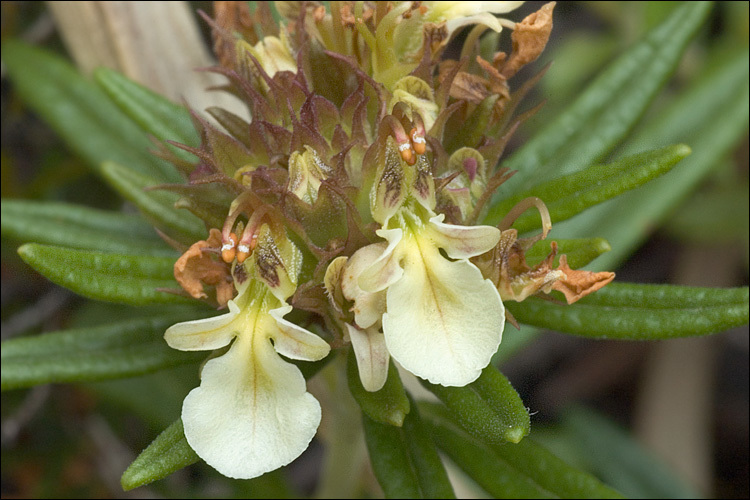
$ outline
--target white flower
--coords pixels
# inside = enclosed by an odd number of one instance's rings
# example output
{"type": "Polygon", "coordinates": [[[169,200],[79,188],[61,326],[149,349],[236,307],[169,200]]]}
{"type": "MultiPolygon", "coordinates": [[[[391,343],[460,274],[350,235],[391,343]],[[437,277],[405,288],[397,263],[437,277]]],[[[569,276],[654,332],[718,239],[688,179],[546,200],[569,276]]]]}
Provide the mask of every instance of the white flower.
{"type": "MultiPolygon", "coordinates": [[[[281,358],[279,354],[292,359],[313,361],[321,359],[329,353],[330,347],[322,338],[282,318],[293,309],[284,301],[293,285],[270,286],[254,268],[264,253],[257,251],[243,266],[252,270],[246,274],[234,272],[239,295],[228,303],[229,312],[218,317],[181,323],[170,327],[165,334],[166,341],[173,348],[187,351],[220,349],[232,343],[227,352],[208,361],[202,369],[200,386],[192,390],[184,400],[182,413],[185,435],[189,444],[202,459],[226,476],[241,479],[253,478],[290,463],[306,449],[315,434],[321,418],[320,404],[306,390],[305,380],[297,367],[281,358]]],[[[284,269],[278,260],[273,283],[283,283],[287,274],[296,281],[296,270],[284,269]]],[[[261,240],[269,241],[268,232],[263,232],[261,240]]],[[[265,254],[273,254],[274,248],[266,247],[265,254]]]]}
{"type": "Polygon", "coordinates": [[[351,272],[342,281],[356,279],[359,291],[344,293],[354,303],[355,324],[372,336],[373,319],[381,314],[385,344],[390,355],[410,372],[433,383],[448,386],[463,386],[475,380],[489,363],[500,343],[505,320],[504,307],[497,290],[468,259],[492,249],[498,241],[500,233],[496,228],[485,226],[468,227],[442,223],[444,215],[438,215],[418,203],[405,203],[377,234],[387,240],[388,244],[374,244],[359,250],[352,258],[351,272]],[[441,248],[449,258],[442,256],[441,248]]]}
{"type": "Polygon", "coordinates": [[[427,1],[422,3],[427,9],[425,20],[436,23],[445,21],[449,35],[457,29],[465,25],[476,24],[484,25],[497,32],[501,32],[504,20],[496,18],[493,14],[500,14],[509,12],[521,6],[525,2],[519,1],[427,1]]]}

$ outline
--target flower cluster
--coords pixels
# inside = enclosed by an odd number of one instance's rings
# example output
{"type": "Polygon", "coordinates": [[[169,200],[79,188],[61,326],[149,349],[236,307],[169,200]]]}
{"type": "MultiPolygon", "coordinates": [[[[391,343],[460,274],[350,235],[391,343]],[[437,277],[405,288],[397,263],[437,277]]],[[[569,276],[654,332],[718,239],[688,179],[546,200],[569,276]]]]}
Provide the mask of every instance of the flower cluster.
{"type": "MultiPolygon", "coordinates": [[[[564,261],[554,270],[555,244],[549,258],[532,269],[525,264],[524,251],[548,233],[549,220],[540,236],[520,240],[507,219],[498,227],[477,225],[494,190],[513,174],[497,166],[507,140],[521,120],[512,118],[523,91],[511,92],[508,80],[543,51],[552,26],[552,2],[517,24],[494,16],[514,10],[521,2],[408,2],[331,2],[330,10],[315,2],[275,2],[282,21],[276,24],[265,1],[251,14],[246,2],[218,2],[213,26],[220,73],[227,77],[229,89],[248,104],[251,122],[225,109],[208,109],[221,128],[195,114],[202,139],[200,148],[186,148],[200,160],[196,166],[182,164],[190,179],[182,205],[206,221],[210,237],[193,245],[175,264],[175,276],[188,295],[229,310],[223,316],[173,325],[164,336],[175,349],[218,351],[202,368],[201,383],[184,401],[182,416],[187,440],[200,457],[228,477],[252,478],[291,462],[306,448],[320,423],[321,409],[292,360],[316,361],[326,357],[331,349],[353,348],[364,389],[377,392],[386,383],[390,358],[418,377],[443,386],[463,386],[475,380],[500,346],[507,314],[502,301],[521,300],[534,293],[562,290],[570,302],[611,281],[613,274],[572,271],[564,261]],[[513,49],[509,56],[479,39],[488,29],[496,33],[512,28],[513,49]],[[445,50],[460,28],[471,25],[457,60],[444,57],[445,50]],[[295,323],[283,318],[294,310],[295,323]]],[[[545,216],[544,204],[535,204],[545,216]]]]}

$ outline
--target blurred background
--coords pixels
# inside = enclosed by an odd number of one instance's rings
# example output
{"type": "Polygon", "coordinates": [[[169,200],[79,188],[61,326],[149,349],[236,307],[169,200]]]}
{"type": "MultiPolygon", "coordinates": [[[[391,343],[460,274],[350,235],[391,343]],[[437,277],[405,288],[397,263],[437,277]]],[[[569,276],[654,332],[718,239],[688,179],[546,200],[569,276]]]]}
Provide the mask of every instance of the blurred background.
{"type": "MultiPolygon", "coordinates": [[[[498,362],[532,412],[532,435],[566,460],[588,470],[631,498],[747,498],[749,494],[748,439],[748,326],[714,336],[649,343],[586,340],[558,333],[507,329],[498,362]]],[[[314,489],[323,449],[315,445],[292,465],[253,481],[230,481],[203,464],[193,465],[162,481],[131,492],[122,492],[119,476],[141,450],[179,414],[183,396],[199,382],[194,364],[134,379],[71,385],[48,385],[2,393],[2,498],[275,497],[309,495],[314,489]]],[[[618,281],[730,287],[748,286],[748,142],[746,134],[729,155],[720,159],[698,188],[674,210],[616,270],[618,281]]],[[[137,57],[130,61],[91,53],[92,42],[76,40],[76,33],[91,33],[93,22],[105,34],[119,28],[103,25],[102,17],[85,20],[85,12],[122,19],[125,13],[107,12],[94,3],[3,2],[2,7],[2,39],[19,38],[69,58],[87,72],[92,61],[102,60],[177,100],[186,94],[189,102],[201,110],[200,89],[210,83],[191,73],[197,89],[186,89],[178,69],[209,65],[210,34],[196,11],[212,12],[211,2],[186,2],[180,10],[159,10],[160,19],[137,18],[144,32],[141,44],[169,37],[165,54],[176,67],[169,77],[148,81],[155,71],[137,57]],[[195,39],[179,38],[169,23],[197,27],[195,39]],[[190,61],[180,56],[192,45],[190,61]],[[183,89],[169,86],[182,81],[183,89]]],[[[556,6],[554,30],[545,54],[528,71],[530,75],[552,60],[553,65],[525,104],[529,107],[545,99],[545,107],[513,138],[514,149],[567,106],[603,66],[637,40],[674,6],[669,2],[561,2],[556,6]]],[[[131,211],[19,97],[2,67],[2,197],[65,201],[106,209],[131,211]]],[[[106,322],[134,315],[134,309],[94,303],[54,285],[25,265],[15,253],[20,242],[2,236],[2,339],[106,322]]],[[[716,4],[709,22],[688,49],[680,67],[643,120],[654,118],[679,93],[706,76],[717,61],[748,45],[748,2],[721,2],[716,4]]],[[[466,496],[483,496],[456,472],[457,493],[466,496]]],[[[508,16],[517,21],[540,7],[543,2],[530,2],[508,16]]],[[[378,495],[375,481],[364,478],[363,492],[378,495]]],[[[564,228],[554,228],[552,236],[565,236],[564,228]]]]}

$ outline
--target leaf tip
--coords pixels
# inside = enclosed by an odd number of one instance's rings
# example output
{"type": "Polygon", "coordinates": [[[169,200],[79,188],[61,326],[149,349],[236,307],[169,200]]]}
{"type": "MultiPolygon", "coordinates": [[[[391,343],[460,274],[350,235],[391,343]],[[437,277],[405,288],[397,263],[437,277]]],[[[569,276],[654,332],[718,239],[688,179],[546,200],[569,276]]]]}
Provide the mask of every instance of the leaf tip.
{"type": "Polygon", "coordinates": [[[508,429],[507,429],[504,435],[505,440],[511,443],[518,444],[528,433],[528,428],[522,427],[513,427],[508,429]]]}
{"type": "Polygon", "coordinates": [[[593,242],[593,246],[598,255],[608,252],[612,250],[611,246],[607,240],[603,238],[595,238],[593,242]]]}
{"type": "Polygon", "coordinates": [[[685,144],[676,144],[674,148],[675,155],[680,157],[680,159],[684,158],[688,156],[692,153],[692,148],[689,146],[685,144]]]}
{"type": "Polygon", "coordinates": [[[397,427],[402,427],[407,413],[399,409],[398,409],[389,413],[386,418],[386,422],[391,425],[397,427]]]}
{"type": "Polygon", "coordinates": [[[27,243],[20,246],[17,250],[17,252],[22,259],[26,262],[32,257],[34,243],[27,243]]]}

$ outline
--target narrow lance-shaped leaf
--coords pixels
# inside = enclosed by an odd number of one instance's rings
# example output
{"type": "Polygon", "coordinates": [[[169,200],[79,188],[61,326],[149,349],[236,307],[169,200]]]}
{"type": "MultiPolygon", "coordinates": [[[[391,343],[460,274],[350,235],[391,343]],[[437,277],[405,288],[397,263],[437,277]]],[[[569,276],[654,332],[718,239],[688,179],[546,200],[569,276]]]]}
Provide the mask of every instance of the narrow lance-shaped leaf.
{"type": "Polygon", "coordinates": [[[475,382],[463,387],[447,387],[430,383],[420,379],[421,383],[444,403],[462,426],[472,434],[488,442],[499,443],[520,441],[529,433],[530,421],[528,412],[522,401],[507,379],[493,366],[489,364],[475,382]]]}
{"type": "MultiPolygon", "coordinates": [[[[535,196],[543,200],[549,210],[551,220],[553,224],[570,218],[593,206],[618,196],[670,171],[678,162],[690,154],[690,147],[679,144],[631,156],[606,165],[595,165],[578,172],[540,184],[528,190],[513,196],[494,206],[486,218],[484,223],[495,224],[520,201],[525,198],[535,196]]],[[[521,234],[542,227],[538,214],[527,212],[518,218],[513,225],[521,234]]]]}
{"type": "Polygon", "coordinates": [[[562,305],[532,297],[520,303],[510,302],[505,304],[519,322],[592,338],[631,340],[653,340],[711,334],[747,323],[749,318],[748,287],[730,289],[611,283],[606,287],[572,305],[562,305]]]}
{"type": "MultiPolygon", "coordinates": [[[[183,106],[177,105],[166,98],[135,82],[118,72],[106,67],[101,67],[94,71],[94,78],[97,84],[103,89],[116,105],[145,131],[162,141],[173,140],[192,147],[197,147],[200,141],[198,133],[195,129],[189,111],[183,106]]],[[[172,151],[179,157],[192,163],[196,160],[194,156],[181,149],[171,147],[172,151]]]]}
{"type": "Polygon", "coordinates": [[[163,332],[172,324],[185,319],[185,310],[178,312],[93,327],[67,330],[26,337],[10,339],[2,343],[2,390],[22,388],[40,384],[91,381],[136,376],[186,363],[194,363],[205,357],[205,353],[184,353],[169,348],[163,340],[163,332]]]}
{"type": "Polygon", "coordinates": [[[406,417],[402,428],[376,422],[363,414],[363,421],[367,446],[374,472],[387,498],[455,498],[454,492],[430,434],[421,420],[412,399],[412,410],[406,417]]]}
{"type": "Polygon", "coordinates": [[[562,498],[622,498],[621,494],[605,485],[588,473],[572,467],[533,440],[528,439],[516,444],[496,445],[492,446],[493,451],[502,459],[524,474],[546,490],[551,491],[562,498]]]}
{"type": "Polygon", "coordinates": [[[681,162],[671,173],[621,197],[586,211],[575,218],[558,225],[556,229],[567,236],[574,237],[597,235],[604,237],[611,243],[613,251],[596,261],[596,269],[612,269],[631,253],[698,184],[732,149],[741,140],[746,137],[750,111],[748,75],[748,50],[740,50],[709,71],[704,72],[706,77],[701,79],[666,106],[631,139],[625,149],[626,154],[643,148],[658,147],[670,142],[683,141],[691,145],[693,154],[681,162]]]}
{"type": "Polygon", "coordinates": [[[422,402],[419,406],[425,423],[440,449],[466,473],[494,498],[623,498],[620,494],[608,487],[586,472],[571,467],[528,438],[517,444],[509,443],[491,445],[464,432],[452,419],[452,415],[441,404],[422,402]]]}
{"type": "Polygon", "coordinates": [[[710,2],[685,2],[671,13],[668,18],[646,35],[644,39],[618,58],[587,87],[570,107],[515,153],[503,166],[520,171],[500,189],[499,193],[511,193],[534,186],[535,180],[574,172],[601,159],[616,146],[635,124],[676,67],[685,48],[705,19],[710,10],[710,2]]]}
{"type": "Polygon", "coordinates": [[[7,199],[2,201],[0,222],[3,234],[24,242],[33,242],[52,245],[119,253],[162,255],[175,255],[175,250],[170,248],[157,234],[153,227],[139,216],[116,212],[111,212],[66,203],[7,199]]]}
{"type": "Polygon", "coordinates": [[[700,495],[664,463],[634,440],[631,431],[622,428],[599,412],[581,407],[573,407],[565,410],[562,415],[562,430],[571,436],[575,450],[579,451],[587,468],[630,498],[696,498],[700,495]]]}
{"type": "Polygon", "coordinates": [[[2,45],[2,59],[19,94],[66,142],[77,153],[83,158],[98,172],[102,162],[110,160],[133,166],[140,174],[152,176],[160,182],[181,182],[181,178],[173,166],[149,153],[153,145],[144,132],[114,104],[102,90],[85,78],[64,59],[38,48],[13,40],[5,40],[2,45]]]}
{"type": "Polygon", "coordinates": [[[189,445],[185,437],[182,420],[178,419],[157,437],[136,459],[121,476],[121,484],[124,490],[128,491],[163,478],[182,468],[197,462],[199,458],[189,445]]]}
{"type": "Polygon", "coordinates": [[[193,299],[159,291],[159,288],[180,289],[173,277],[174,258],[166,257],[104,253],[29,243],[20,247],[18,251],[23,260],[36,270],[52,281],[88,298],[133,305],[147,305],[157,303],[184,303],[193,299]]]}
{"type": "Polygon", "coordinates": [[[426,498],[456,498],[455,494],[437,450],[436,445],[430,432],[423,422],[416,404],[412,397],[408,397],[412,408],[404,421],[403,431],[410,459],[414,467],[422,494],[426,498]]]}
{"type": "Polygon", "coordinates": [[[113,162],[106,162],[102,167],[102,172],[110,184],[124,197],[136,205],[145,215],[169,234],[180,239],[186,244],[190,244],[207,236],[207,231],[203,222],[187,210],[175,208],[175,204],[179,198],[177,194],[163,190],[146,190],[158,184],[153,178],[146,177],[128,168],[113,162]]]}
{"type": "Polygon", "coordinates": [[[397,427],[376,422],[363,413],[363,424],[366,442],[373,471],[381,487],[386,498],[422,498],[417,476],[409,459],[409,454],[402,431],[397,427]]]}
{"type": "Polygon", "coordinates": [[[514,469],[508,464],[497,457],[483,441],[462,431],[459,426],[450,421],[450,417],[442,406],[435,403],[421,402],[420,407],[431,434],[441,450],[446,456],[470,477],[493,498],[557,498],[554,494],[545,490],[527,477],[514,469]],[[443,418],[435,418],[440,414],[443,418]]]}

